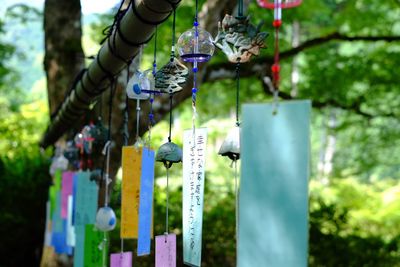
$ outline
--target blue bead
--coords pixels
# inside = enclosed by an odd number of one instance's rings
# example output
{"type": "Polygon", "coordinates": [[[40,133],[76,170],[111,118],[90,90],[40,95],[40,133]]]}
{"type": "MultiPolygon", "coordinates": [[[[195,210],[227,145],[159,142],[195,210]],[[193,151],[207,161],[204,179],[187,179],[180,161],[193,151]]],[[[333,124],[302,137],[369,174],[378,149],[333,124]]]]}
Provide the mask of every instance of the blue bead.
{"type": "Polygon", "coordinates": [[[192,89],[192,93],[195,93],[193,94],[197,93],[197,89],[195,88],[194,88],[192,89]]]}
{"type": "Polygon", "coordinates": [[[194,73],[197,73],[198,69],[197,67],[196,67],[192,69],[194,73]]]}
{"type": "Polygon", "coordinates": [[[198,21],[194,21],[193,25],[196,27],[199,26],[199,25],[198,21]]]}
{"type": "Polygon", "coordinates": [[[150,121],[151,120],[155,117],[154,116],[153,114],[149,114],[150,121]]]}
{"type": "Polygon", "coordinates": [[[133,89],[133,90],[136,94],[140,94],[141,93],[141,89],[139,85],[138,84],[134,84],[133,89]]]}
{"type": "Polygon", "coordinates": [[[156,67],[158,65],[155,63],[154,62],[153,67],[156,67]]]}
{"type": "Polygon", "coordinates": [[[153,103],[154,101],[154,99],[152,98],[150,98],[150,103],[153,103]]]}

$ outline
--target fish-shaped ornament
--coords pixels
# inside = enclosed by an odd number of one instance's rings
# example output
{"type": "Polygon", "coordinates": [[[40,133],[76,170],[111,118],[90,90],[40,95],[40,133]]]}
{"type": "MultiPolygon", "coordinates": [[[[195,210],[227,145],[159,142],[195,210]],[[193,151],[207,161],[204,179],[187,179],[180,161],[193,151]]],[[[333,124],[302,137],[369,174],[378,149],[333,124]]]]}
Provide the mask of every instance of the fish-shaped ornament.
{"type": "Polygon", "coordinates": [[[155,90],[158,90],[164,93],[172,94],[181,91],[187,80],[189,73],[187,67],[180,62],[176,57],[172,57],[169,62],[165,65],[156,73],[155,78],[155,90]]]}
{"type": "Polygon", "coordinates": [[[265,39],[269,34],[266,32],[260,32],[263,21],[256,26],[250,23],[250,18],[248,17],[242,19],[238,19],[231,15],[226,14],[222,22],[218,22],[218,33],[213,41],[216,46],[221,49],[223,53],[227,56],[229,61],[233,63],[244,63],[250,61],[251,57],[259,55],[261,49],[265,47],[265,39]]]}

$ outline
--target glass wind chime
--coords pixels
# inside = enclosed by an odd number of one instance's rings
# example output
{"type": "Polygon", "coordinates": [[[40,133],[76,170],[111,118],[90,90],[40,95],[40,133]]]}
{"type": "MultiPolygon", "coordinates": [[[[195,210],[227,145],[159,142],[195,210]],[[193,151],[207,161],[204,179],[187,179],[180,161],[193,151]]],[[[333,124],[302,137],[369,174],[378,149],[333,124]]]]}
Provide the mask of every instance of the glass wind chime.
{"type": "Polygon", "coordinates": [[[195,125],[195,119],[197,114],[196,109],[196,96],[199,89],[198,86],[197,76],[198,70],[198,63],[208,62],[211,58],[214,52],[214,45],[212,41],[212,37],[210,33],[203,29],[199,27],[198,14],[198,0],[196,0],[195,9],[195,15],[194,20],[193,27],[182,34],[179,38],[177,43],[177,47],[179,54],[181,58],[184,62],[189,62],[193,64],[192,72],[193,72],[192,102],[193,114],[193,122],[192,127],[194,131],[195,125]]]}
{"type": "Polygon", "coordinates": [[[259,55],[261,49],[265,47],[265,40],[268,35],[266,32],[260,32],[263,23],[261,23],[256,26],[250,23],[249,17],[244,16],[243,11],[243,0],[238,0],[238,12],[236,17],[227,14],[222,21],[218,25],[218,33],[213,42],[227,57],[230,62],[236,64],[236,120],[235,127],[230,130],[219,151],[219,155],[226,156],[231,160],[235,167],[235,188],[236,224],[236,243],[238,238],[238,212],[239,208],[238,201],[238,177],[237,162],[240,158],[240,120],[239,115],[240,71],[240,65],[251,60],[252,57],[259,55]]]}
{"type": "MultiPolygon", "coordinates": [[[[111,84],[110,92],[108,122],[108,131],[107,140],[101,153],[105,156],[105,161],[106,169],[102,172],[103,176],[102,182],[104,183],[104,206],[99,208],[96,215],[96,219],[95,224],[96,228],[103,232],[103,240],[99,247],[102,251],[103,256],[102,261],[104,267],[107,266],[108,240],[108,232],[113,230],[116,226],[117,220],[114,210],[109,206],[109,186],[112,181],[110,178],[110,156],[112,140],[111,136],[112,116],[112,104],[113,96],[115,89],[115,82],[111,84]]],[[[92,132],[96,131],[94,127],[92,132]]]]}
{"type": "Polygon", "coordinates": [[[214,46],[210,33],[199,27],[198,12],[198,1],[196,0],[193,27],[182,34],[179,38],[177,44],[177,49],[181,58],[185,62],[192,63],[193,85],[191,90],[192,96],[192,129],[184,130],[183,145],[183,205],[182,209],[183,229],[183,243],[184,263],[191,266],[200,266],[201,262],[202,232],[203,204],[204,192],[204,182],[207,133],[206,128],[202,128],[196,129],[196,120],[197,116],[196,105],[197,95],[199,88],[197,75],[199,70],[199,64],[204,63],[210,60],[214,52],[214,46]]]}
{"type": "MultiPolygon", "coordinates": [[[[147,144],[141,140],[139,131],[140,121],[140,101],[149,99],[152,106],[154,95],[161,93],[155,89],[154,67],[143,72],[139,70],[142,52],[142,48],[140,48],[138,67],[127,83],[126,90],[126,98],[136,100],[136,136],[134,146],[127,146],[129,137],[128,128],[128,100],[126,104],[125,119],[125,145],[122,152],[123,175],[121,201],[122,205],[121,230],[121,252],[111,256],[117,259],[129,261],[132,256],[131,252],[124,252],[124,238],[138,238],[137,255],[141,256],[150,254],[152,213],[152,207],[154,176],[154,152],[150,146],[150,138],[147,144]]],[[[149,118],[149,129],[153,120],[151,111],[149,118]]]]}
{"type": "Polygon", "coordinates": [[[280,75],[279,52],[279,31],[282,24],[282,9],[288,8],[292,8],[298,6],[302,3],[302,0],[257,0],[258,5],[261,7],[274,10],[274,19],[272,24],[275,29],[274,55],[274,63],[271,68],[272,74],[272,85],[273,85],[271,89],[273,94],[275,104],[277,105],[278,99],[279,87],[280,75]]]}

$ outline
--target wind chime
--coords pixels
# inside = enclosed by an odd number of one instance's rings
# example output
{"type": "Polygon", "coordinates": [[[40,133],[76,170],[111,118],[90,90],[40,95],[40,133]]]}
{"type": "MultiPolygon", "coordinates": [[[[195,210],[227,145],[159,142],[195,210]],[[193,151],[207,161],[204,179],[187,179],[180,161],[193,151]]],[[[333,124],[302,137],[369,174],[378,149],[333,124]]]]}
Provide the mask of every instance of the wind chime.
{"type": "Polygon", "coordinates": [[[279,52],[279,31],[282,24],[282,9],[291,8],[299,6],[302,2],[302,0],[257,0],[258,5],[263,8],[272,9],[274,10],[274,19],[272,24],[275,29],[274,54],[274,63],[271,68],[273,81],[272,82],[273,87],[271,88],[273,95],[275,104],[277,105],[279,89],[280,75],[279,52]]]}
{"type": "Polygon", "coordinates": [[[193,27],[182,34],[179,38],[177,43],[177,47],[179,54],[181,58],[184,62],[189,62],[193,64],[192,72],[193,72],[192,102],[193,113],[192,122],[192,127],[194,132],[195,126],[195,120],[197,115],[196,108],[196,98],[198,90],[199,90],[198,85],[197,77],[198,69],[198,63],[208,62],[211,58],[214,52],[214,45],[212,41],[212,37],[210,33],[203,29],[199,27],[198,14],[198,0],[196,0],[195,7],[195,14],[194,18],[193,27]]]}
{"type": "Polygon", "coordinates": [[[197,95],[199,88],[197,75],[199,70],[199,64],[210,60],[214,52],[214,46],[210,33],[199,27],[198,10],[199,2],[196,0],[193,27],[182,34],[179,38],[177,44],[177,48],[182,61],[192,63],[193,82],[192,91],[192,129],[184,130],[183,147],[183,205],[182,209],[183,229],[183,243],[184,263],[193,266],[200,266],[201,262],[202,231],[204,188],[205,160],[206,156],[207,128],[202,128],[196,129],[196,120],[197,116],[196,105],[197,95]]]}
{"type": "Polygon", "coordinates": [[[218,153],[223,156],[227,156],[231,160],[235,168],[235,202],[236,210],[235,214],[236,220],[236,228],[235,232],[237,245],[238,243],[238,227],[239,223],[238,214],[239,209],[238,194],[238,175],[237,162],[240,158],[240,120],[239,116],[240,84],[240,65],[251,60],[252,57],[259,55],[261,49],[265,47],[265,38],[269,35],[265,32],[260,32],[262,22],[256,26],[250,23],[249,17],[244,16],[243,11],[243,0],[238,0],[238,13],[236,17],[227,14],[222,21],[218,25],[218,33],[213,42],[227,57],[230,62],[236,64],[236,120],[235,127],[230,130],[218,153]]]}
{"type": "MultiPolygon", "coordinates": [[[[121,246],[120,261],[128,260],[132,256],[130,252],[123,253],[123,242],[124,238],[138,238],[138,243],[137,252],[138,256],[146,255],[150,254],[151,224],[154,175],[154,152],[150,147],[150,141],[148,147],[144,146],[145,142],[142,141],[139,134],[140,116],[140,101],[149,99],[152,104],[153,96],[158,92],[154,88],[154,84],[153,68],[142,72],[138,68],[129,80],[126,87],[126,98],[136,100],[136,140],[133,147],[127,146],[129,136],[128,129],[128,101],[126,102],[125,121],[125,131],[124,135],[125,145],[123,148],[123,168],[122,199],[121,246]]],[[[139,56],[139,67],[141,62],[142,47],[139,56]]],[[[111,255],[115,258],[119,255],[111,255]]]]}
{"type": "MultiPolygon", "coordinates": [[[[176,11],[174,7],[173,13],[172,34],[172,41],[170,59],[168,63],[156,71],[156,51],[154,55],[153,70],[155,81],[155,89],[161,92],[169,95],[169,130],[168,141],[159,147],[156,156],[156,162],[162,162],[166,170],[166,207],[165,230],[164,235],[156,236],[156,259],[155,266],[171,266],[175,260],[170,257],[166,258],[164,257],[165,251],[176,250],[176,235],[169,233],[169,170],[174,163],[178,163],[182,161],[182,151],[179,146],[172,142],[172,113],[173,95],[183,89],[183,85],[186,83],[188,75],[188,70],[175,56],[175,38],[176,16],[176,11]]],[[[151,106],[150,120],[153,119],[151,106]]]]}
{"type": "Polygon", "coordinates": [[[113,98],[116,88],[116,81],[113,81],[111,85],[109,98],[108,131],[107,140],[101,153],[105,156],[105,163],[106,167],[105,171],[102,171],[103,176],[102,178],[102,182],[104,185],[104,206],[99,208],[97,212],[96,217],[95,225],[97,229],[103,232],[103,240],[99,247],[102,251],[103,258],[102,259],[103,266],[106,267],[107,265],[108,241],[108,232],[113,230],[116,226],[117,220],[114,210],[109,206],[109,186],[112,181],[109,174],[110,170],[110,156],[112,140],[112,131],[111,133],[112,125],[112,102],[113,98]]]}

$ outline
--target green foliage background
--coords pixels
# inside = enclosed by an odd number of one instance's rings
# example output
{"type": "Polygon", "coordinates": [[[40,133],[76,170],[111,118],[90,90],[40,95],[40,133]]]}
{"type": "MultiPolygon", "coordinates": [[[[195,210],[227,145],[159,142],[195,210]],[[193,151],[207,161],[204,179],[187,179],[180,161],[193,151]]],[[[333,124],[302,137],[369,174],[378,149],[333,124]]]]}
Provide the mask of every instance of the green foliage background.
{"type": "MultiPolygon", "coordinates": [[[[324,105],[313,109],[312,129],[312,175],[310,179],[310,201],[309,266],[400,266],[400,122],[400,97],[398,67],[400,60],[400,44],[396,42],[347,42],[335,40],[306,49],[296,56],[299,68],[298,98],[308,98],[324,105]],[[322,154],[327,151],[327,137],[333,137],[335,141],[331,172],[326,176],[319,169],[322,154]]],[[[0,266],[37,266],[43,240],[45,201],[51,180],[48,174],[49,157],[38,150],[37,143],[48,122],[48,114],[45,84],[41,74],[31,72],[41,59],[43,51],[34,50],[34,55],[28,53],[25,45],[23,49],[17,35],[12,35],[9,40],[0,36],[0,204],[0,236],[0,266]]],[[[203,239],[203,266],[235,266],[233,171],[228,160],[217,156],[217,150],[233,121],[234,91],[235,81],[223,80],[212,83],[202,83],[198,100],[199,124],[209,128],[209,139],[203,239]]],[[[336,32],[350,36],[400,36],[400,4],[396,1],[352,0],[306,0],[299,8],[283,11],[284,23],[281,36],[282,52],[291,48],[291,21],[299,21],[301,26],[300,42],[336,32]]],[[[181,189],[180,166],[173,167],[171,182],[172,186],[170,213],[170,225],[178,236],[178,262],[181,263],[181,189]]],[[[156,176],[154,234],[164,233],[165,203],[165,170],[157,165],[156,176]]],[[[112,15],[87,18],[93,23],[85,25],[84,43],[86,55],[97,53],[101,30],[111,23],[112,15]]],[[[263,91],[259,77],[248,77],[241,80],[241,102],[263,102],[271,100],[263,91]]],[[[180,144],[182,129],[189,128],[191,115],[190,103],[186,101],[175,110],[174,140],[180,144]]],[[[165,64],[169,56],[171,20],[159,27],[158,66],[165,64]]],[[[178,10],[177,36],[192,25],[190,14],[193,10],[193,1],[184,1],[178,10]]],[[[272,11],[262,10],[253,3],[248,7],[254,21],[265,20],[267,30],[271,32],[272,11]]],[[[290,78],[293,57],[282,61],[282,91],[289,94],[292,90],[290,78]]],[[[168,123],[160,122],[153,130],[153,143],[155,148],[165,141],[168,123]]],[[[4,27],[4,20],[0,24],[0,31],[6,37],[17,27],[27,30],[33,25],[14,21],[12,26],[4,27]]],[[[153,42],[144,48],[142,69],[150,68],[152,62],[153,42]]],[[[134,258],[135,265],[153,266],[153,257],[134,258]]],[[[111,252],[119,251],[118,229],[112,232],[111,252]]],[[[114,189],[112,207],[118,207],[120,186],[118,181],[114,189]]],[[[271,35],[267,40],[269,47],[261,55],[272,55],[273,39],[271,35]]],[[[224,61],[223,53],[218,53],[208,65],[224,61]]],[[[136,244],[127,241],[126,248],[133,251],[136,244]]]]}

